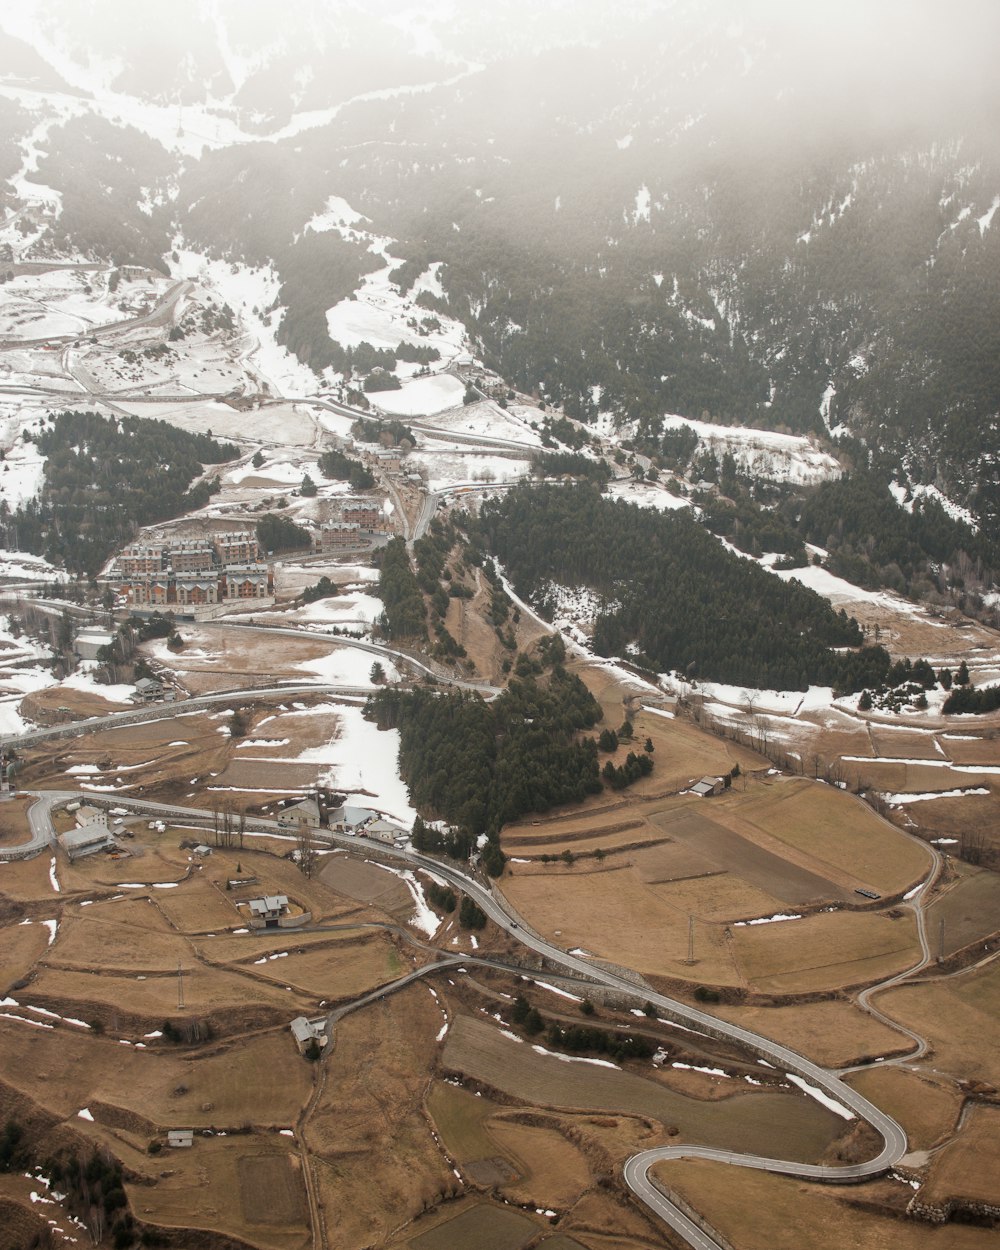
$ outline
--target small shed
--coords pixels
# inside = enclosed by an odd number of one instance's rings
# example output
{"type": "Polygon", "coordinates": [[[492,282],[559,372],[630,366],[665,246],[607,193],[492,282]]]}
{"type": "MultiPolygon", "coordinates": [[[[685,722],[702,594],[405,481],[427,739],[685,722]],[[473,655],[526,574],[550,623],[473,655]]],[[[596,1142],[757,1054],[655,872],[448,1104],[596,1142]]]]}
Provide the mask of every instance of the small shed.
{"type": "Polygon", "coordinates": [[[209,844],[198,844],[193,849],[193,854],[205,859],[213,854],[213,849],[209,844]]]}
{"type": "Polygon", "coordinates": [[[193,1145],[193,1130],[170,1130],[167,1134],[167,1143],[169,1147],[176,1148],[191,1148],[193,1145]]]}
{"type": "Polygon", "coordinates": [[[294,1019],[289,1025],[298,1049],[300,1053],[305,1053],[311,1042],[315,1041],[320,1047],[326,1046],[326,1018],[315,1021],[309,1021],[304,1015],[294,1019]]]}
{"type": "Polygon", "coordinates": [[[725,787],[726,783],[726,779],[719,777],[705,776],[690,787],[690,792],[701,797],[707,797],[718,795],[725,787]]]}

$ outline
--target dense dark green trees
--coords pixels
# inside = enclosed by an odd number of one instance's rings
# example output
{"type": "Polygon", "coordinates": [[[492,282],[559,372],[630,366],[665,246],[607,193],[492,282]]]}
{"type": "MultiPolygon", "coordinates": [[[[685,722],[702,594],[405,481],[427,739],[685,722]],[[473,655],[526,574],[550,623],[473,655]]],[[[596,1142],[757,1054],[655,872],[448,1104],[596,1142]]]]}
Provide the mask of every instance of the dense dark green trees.
{"type": "Polygon", "coordinates": [[[266,552],[279,552],[301,549],[311,546],[311,537],[308,530],[298,525],[289,518],[269,512],[258,522],[256,528],[257,536],[262,549],[266,552]]]}
{"type": "Polygon", "coordinates": [[[393,538],[382,551],[379,566],[379,595],[385,606],[385,611],[379,623],[381,631],[387,638],[426,638],[426,614],[423,597],[411,566],[405,542],[399,538],[393,538]]]}
{"type": "Polygon", "coordinates": [[[198,482],[205,464],[218,464],[236,457],[237,449],[207,436],[184,432],[163,421],[132,417],[104,418],[94,412],[63,412],[34,439],[46,459],[42,494],[2,520],[16,528],[20,547],[64,565],[71,571],[95,575],[113,551],[130,541],[140,526],[154,524],[204,506],[218,485],[214,478],[198,482]]]}
{"type": "Polygon", "coordinates": [[[975,688],[969,685],[961,685],[954,688],[945,701],[942,709],[945,714],[974,713],[992,712],[1000,708],[1000,686],[994,686],[975,688]]]}
{"type": "Polygon", "coordinates": [[[318,467],[323,476],[331,480],[348,481],[353,490],[362,491],[371,489],[375,484],[375,476],[360,462],[335,449],[322,452],[318,461],[318,467]]]}
{"type": "Polygon", "coordinates": [[[520,487],[482,508],[482,531],[492,550],[504,562],[520,595],[533,596],[544,610],[544,587],[551,578],[569,586],[586,585],[604,596],[606,605],[595,621],[594,648],[601,655],[639,654],[649,667],[758,688],[805,689],[810,683],[831,684],[845,690],[878,684],[888,666],[888,656],[880,647],[838,654],[833,648],[850,648],[862,642],[857,624],[798,582],[783,582],[754,563],[729,553],[688,514],[655,512],[603,497],[593,486],[520,487]]]}
{"type": "MultiPolygon", "coordinates": [[[[473,838],[485,832],[492,839],[505,823],[529,812],[546,810],[555,805],[579,800],[601,789],[594,740],[578,741],[578,731],[592,727],[601,716],[599,706],[577,677],[557,666],[546,679],[516,678],[500,697],[488,704],[472,693],[437,693],[422,688],[406,692],[393,687],[380,690],[370,697],[366,712],[382,728],[400,729],[400,767],[415,805],[466,831],[470,838],[458,851],[466,854],[473,838]]],[[[441,842],[422,829],[425,849],[438,849],[441,842]]]]}

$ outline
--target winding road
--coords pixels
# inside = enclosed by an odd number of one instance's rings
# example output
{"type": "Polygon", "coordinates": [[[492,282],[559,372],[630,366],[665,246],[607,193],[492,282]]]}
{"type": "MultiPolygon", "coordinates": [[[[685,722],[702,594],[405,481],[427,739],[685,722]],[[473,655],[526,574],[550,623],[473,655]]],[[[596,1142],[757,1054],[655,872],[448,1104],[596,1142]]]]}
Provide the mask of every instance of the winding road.
{"type": "MultiPolygon", "coordinates": [[[[871,1125],[883,1142],[877,1154],[865,1162],[839,1166],[803,1163],[694,1145],[666,1146],[644,1151],[628,1158],[623,1170],[624,1183],[643,1204],[696,1250],[724,1250],[723,1243],[706,1225],[681,1208],[650,1175],[653,1167],[669,1159],[700,1158],[805,1179],[836,1183],[859,1181],[885,1173],[907,1153],[907,1138],[900,1124],[844,1081],[844,1073],[831,1071],[769,1038],[633,982],[628,977],[557,947],[528,926],[503,898],[456,866],[404,848],[397,848],[358,837],[323,832],[323,840],[352,851],[391,858],[412,869],[423,869],[469,895],[503,932],[547,963],[641,1003],[651,1003],[661,1018],[735,1045],[766,1061],[778,1071],[796,1075],[871,1125]]],[[[7,739],[4,745],[20,745],[137,721],[180,715],[199,707],[246,697],[286,696],[299,693],[365,694],[369,691],[347,686],[310,683],[214,693],[174,703],[110,714],[7,739]]],[[[925,885],[907,906],[915,913],[922,955],[918,965],[860,993],[857,1001],[867,1012],[913,1039],[916,1058],[927,1050],[920,1035],[901,1027],[871,1005],[870,995],[896,984],[928,964],[931,957],[925,930],[922,897],[941,865],[936,851],[925,885]]],[[[171,317],[178,302],[191,288],[190,282],[177,282],[148,314],[127,321],[89,328],[85,333],[19,341],[0,340],[0,348],[24,348],[46,343],[71,344],[93,336],[107,335],[171,317]]],[[[67,792],[43,792],[29,810],[30,842],[13,849],[20,855],[37,854],[54,844],[52,809],[77,797],[94,802],[94,796],[67,792]]],[[[442,682],[494,694],[496,689],[442,675],[410,655],[376,644],[338,638],[335,643],[378,654],[442,682]]],[[[183,819],[211,819],[205,809],[171,805],[115,794],[114,805],[146,814],[183,819]]],[[[426,495],[409,540],[422,536],[442,500],[451,494],[502,490],[506,484],[470,484],[426,495]]],[[[67,370],[92,397],[100,398],[95,381],[66,351],[67,370]]],[[[477,443],[488,449],[521,447],[500,439],[460,437],[424,424],[426,433],[477,443]]],[[[313,637],[301,631],[273,626],[240,624],[241,628],[282,636],[313,637]]],[[[359,414],[334,402],[315,397],[302,401],[353,417],[359,414]]],[[[275,821],[254,819],[247,832],[288,832],[275,821]]],[[[235,628],[235,623],[202,623],[203,627],[235,628]]]]}
{"type": "MultiPolygon", "coordinates": [[[[781,1072],[797,1075],[857,1116],[868,1122],[882,1139],[882,1147],[874,1157],[864,1162],[838,1166],[804,1163],[693,1145],[657,1147],[632,1156],[624,1165],[623,1180],[634,1195],[697,1250],[726,1250],[711,1230],[679,1207],[649,1174],[654,1165],[674,1158],[702,1158],[772,1173],[831,1183],[849,1183],[877,1176],[892,1168],[907,1152],[907,1136],[899,1123],[844,1081],[842,1074],[822,1067],[797,1052],[766,1037],[680,1001],[635,984],[625,976],[561,949],[534,931],[496,894],[456,866],[405,848],[394,847],[356,836],[322,831],[323,842],[357,852],[391,858],[413,869],[421,869],[444,879],[473,899],[501,930],[548,963],[642,1003],[650,1002],[663,1019],[736,1045],[762,1059],[781,1072]]],[[[116,795],[115,805],[168,818],[207,819],[206,810],[116,795]]],[[[72,792],[40,792],[30,817],[33,832],[52,840],[51,808],[79,796],[72,792]]],[[[918,917],[923,955],[919,965],[867,991],[887,988],[922,967],[930,958],[923,927],[919,901],[913,905],[918,917]]],[[[253,819],[247,832],[288,832],[274,820],[253,819]]],[[[932,881],[939,867],[935,859],[926,881],[932,881]]]]}

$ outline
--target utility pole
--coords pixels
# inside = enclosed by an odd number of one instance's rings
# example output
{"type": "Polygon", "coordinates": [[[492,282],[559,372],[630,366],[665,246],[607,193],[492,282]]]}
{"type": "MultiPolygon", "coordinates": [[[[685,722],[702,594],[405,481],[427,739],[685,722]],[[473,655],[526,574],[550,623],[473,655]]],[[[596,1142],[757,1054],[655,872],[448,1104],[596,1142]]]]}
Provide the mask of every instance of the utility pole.
{"type": "Polygon", "coordinates": [[[942,916],[939,923],[939,947],[938,960],[943,962],[945,945],[945,920],[942,916]]]}
{"type": "Polygon", "coordinates": [[[183,1009],[185,1005],[184,998],[183,973],[180,960],[178,960],[177,973],[178,982],[177,985],[177,1005],[178,1009],[183,1009]]]}
{"type": "Polygon", "coordinates": [[[686,961],[684,961],[687,965],[691,965],[695,963],[694,950],[694,934],[695,916],[689,913],[688,934],[688,949],[686,961]]]}

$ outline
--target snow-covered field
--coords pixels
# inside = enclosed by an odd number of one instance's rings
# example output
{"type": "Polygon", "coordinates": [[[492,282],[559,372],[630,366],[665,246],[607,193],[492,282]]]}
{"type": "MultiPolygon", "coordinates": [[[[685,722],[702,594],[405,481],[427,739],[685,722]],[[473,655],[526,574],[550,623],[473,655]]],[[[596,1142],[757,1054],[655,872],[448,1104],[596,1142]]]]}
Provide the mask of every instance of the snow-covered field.
{"type": "Polygon", "coordinates": [[[26,636],[15,637],[11,631],[9,617],[3,614],[0,618],[0,735],[11,735],[25,732],[30,726],[19,713],[18,706],[25,694],[52,686],[56,683],[48,666],[52,656],[51,652],[26,636]]]}
{"type": "Polygon", "coordinates": [[[213,293],[220,303],[227,303],[252,332],[255,342],[247,342],[245,358],[249,366],[261,374],[279,394],[297,397],[313,394],[317,387],[317,375],[277,342],[276,331],[280,314],[265,313],[276,301],[280,280],[275,270],[253,268],[243,264],[215,260],[188,248],[177,248],[178,260],[172,267],[174,274],[197,282],[200,287],[213,293]]]}
{"type": "MultiPolygon", "coordinates": [[[[425,428],[439,431],[473,435],[483,438],[494,439],[521,444],[527,448],[541,448],[541,437],[528,421],[512,414],[513,407],[506,411],[493,403],[480,401],[465,406],[461,401],[464,391],[458,396],[458,405],[435,414],[432,421],[427,422],[425,428]]],[[[525,408],[524,412],[533,414],[532,419],[537,419],[540,415],[537,410],[525,408]]]]}
{"type": "Polygon", "coordinates": [[[13,403],[0,403],[0,449],[3,455],[3,463],[0,467],[0,500],[4,501],[12,512],[39,493],[44,479],[44,458],[33,441],[24,442],[24,431],[36,427],[37,410],[15,400],[13,403]]]}
{"type": "MultiPolygon", "coordinates": [[[[689,427],[698,437],[700,447],[710,449],[720,459],[727,451],[733,456],[739,468],[753,476],[771,481],[810,484],[840,477],[842,469],[838,461],[805,437],[746,427],[720,425],[669,414],[664,419],[665,430],[689,427]]],[[[617,427],[609,414],[601,414],[596,428],[603,437],[615,444],[635,432],[630,424],[617,427]]]]}
{"type": "Polygon", "coordinates": [[[888,591],[874,591],[866,590],[836,576],[820,566],[810,565],[803,568],[775,571],[775,575],[786,581],[794,579],[826,598],[836,607],[849,603],[865,602],[882,607],[892,613],[918,618],[925,624],[937,628],[947,628],[947,623],[930,616],[925,609],[913,601],[888,591]]]}
{"type": "Polygon", "coordinates": [[[342,646],[331,649],[329,654],[316,659],[301,662],[295,666],[297,670],[324,683],[374,689],[370,674],[373,664],[377,661],[381,662],[388,681],[399,681],[399,673],[390,662],[379,656],[351,647],[342,646]]]}
{"type": "Polygon", "coordinates": [[[324,783],[347,794],[346,802],[371,807],[384,813],[408,829],[412,826],[417,814],[410,802],[409,793],[398,772],[399,735],[397,730],[379,731],[373,723],[365,719],[360,708],[346,706],[337,710],[341,718],[340,734],[328,748],[331,767],[324,783]]]}
{"type": "Polygon", "coordinates": [[[316,627],[327,625],[359,625],[367,628],[383,613],[384,605],[380,599],[359,589],[349,589],[343,594],[279,613],[269,613],[268,620],[278,616],[284,621],[292,621],[316,627]]]}
{"type": "Polygon", "coordinates": [[[440,491],[448,488],[492,482],[504,483],[513,482],[530,473],[531,467],[529,461],[509,459],[499,455],[483,455],[456,446],[439,451],[419,450],[409,453],[406,464],[425,475],[430,491],[440,491]]]}
{"type": "Polygon", "coordinates": [[[376,407],[392,415],[409,416],[432,415],[445,411],[462,402],[466,387],[449,373],[415,378],[404,383],[400,390],[379,392],[372,397],[376,407]]]}
{"type": "Polygon", "coordinates": [[[687,498],[672,493],[657,484],[627,480],[611,482],[604,493],[610,497],[624,500],[638,505],[663,511],[689,508],[691,504],[687,498]]]}

